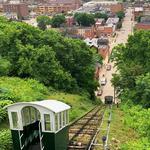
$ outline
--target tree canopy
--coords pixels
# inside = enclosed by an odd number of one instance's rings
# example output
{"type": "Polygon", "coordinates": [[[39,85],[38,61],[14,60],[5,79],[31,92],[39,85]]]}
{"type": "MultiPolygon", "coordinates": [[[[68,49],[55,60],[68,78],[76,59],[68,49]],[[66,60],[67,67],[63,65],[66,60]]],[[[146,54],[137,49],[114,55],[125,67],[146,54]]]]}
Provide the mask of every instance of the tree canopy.
{"type": "Polygon", "coordinates": [[[65,16],[63,15],[55,15],[57,16],[53,16],[52,20],[51,18],[51,23],[52,27],[56,27],[55,28],[59,27],[64,24],[66,20],[65,21],[65,16]]]}
{"type": "Polygon", "coordinates": [[[11,23],[4,22],[0,22],[0,51],[2,59],[6,59],[5,66],[9,65],[3,69],[8,68],[10,69],[7,72],[9,76],[17,76],[23,78],[33,78],[43,83],[47,86],[51,86],[55,88],[55,89],[59,89],[70,92],[75,92],[83,90],[88,91],[92,95],[98,83],[94,79],[95,62],[95,57],[98,57],[96,53],[91,50],[85,43],[80,40],[77,40],[63,37],[62,35],[57,32],[53,30],[47,30],[43,31],[31,26],[24,23],[18,22],[9,22],[11,23]],[[11,65],[11,67],[8,66],[11,65]]]}
{"type": "Polygon", "coordinates": [[[42,15],[43,16],[38,16],[37,19],[38,27],[42,30],[48,29],[47,28],[47,24],[48,26],[51,22],[50,18],[48,16],[42,15]]]}
{"type": "Polygon", "coordinates": [[[120,45],[114,48],[112,58],[115,60],[117,68],[119,72],[119,74],[115,74],[113,79],[112,81],[113,83],[117,88],[124,99],[130,99],[136,103],[140,103],[144,105],[142,106],[150,107],[150,101],[148,95],[150,95],[149,84],[148,86],[149,82],[150,74],[149,76],[150,68],[150,40],[150,31],[138,31],[129,37],[128,42],[124,45],[120,45]]]}
{"type": "Polygon", "coordinates": [[[116,14],[120,21],[125,17],[125,13],[122,11],[117,12],[116,14]]]}
{"type": "Polygon", "coordinates": [[[76,13],[74,16],[75,19],[79,25],[86,26],[90,26],[94,24],[95,23],[94,16],[95,15],[84,13],[76,13]]]}
{"type": "Polygon", "coordinates": [[[107,13],[98,13],[100,12],[94,14],[95,19],[96,18],[102,18],[106,20],[108,19],[108,17],[107,13]]]}

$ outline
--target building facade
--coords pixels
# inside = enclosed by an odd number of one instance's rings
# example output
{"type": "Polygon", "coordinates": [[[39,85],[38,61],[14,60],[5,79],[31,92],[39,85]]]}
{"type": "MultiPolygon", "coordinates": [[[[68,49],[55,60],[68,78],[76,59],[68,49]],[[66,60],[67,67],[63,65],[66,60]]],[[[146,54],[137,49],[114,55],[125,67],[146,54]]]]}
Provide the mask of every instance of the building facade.
{"type": "Polygon", "coordinates": [[[16,16],[20,19],[23,19],[28,17],[29,13],[27,4],[23,3],[16,3],[18,4],[12,3],[6,3],[4,4],[3,5],[3,12],[7,14],[14,14],[14,13],[18,15],[16,16]]]}
{"type": "Polygon", "coordinates": [[[45,14],[60,13],[65,12],[77,9],[81,6],[81,4],[80,0],[57,0],[55,1],[49,1],[46,3],[42,3],[37,6],[37,11],[36,9],[37,14],[45,14]]]}

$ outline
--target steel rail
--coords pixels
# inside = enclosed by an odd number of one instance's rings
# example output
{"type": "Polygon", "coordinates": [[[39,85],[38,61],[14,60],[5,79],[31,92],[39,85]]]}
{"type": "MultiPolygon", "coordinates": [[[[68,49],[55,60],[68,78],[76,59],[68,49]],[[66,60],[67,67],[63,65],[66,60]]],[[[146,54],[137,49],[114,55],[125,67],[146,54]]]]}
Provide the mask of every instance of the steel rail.
{"type": "MultiPolygon", "coordinates": [[[[105,107],[103,106],[99,106],[97,107],[96,107],[91,110],[87,113],[72,123],[70,124],[70,128],[73,127],[82,125],[82,127],[78,129],[75,129],[76,131],[73,136],[70,140],[69,144],[68,149],[83,149],[88,150],[90,145],[91,145],[92,140],[95,135],[97,131],[97,127],[99,124],[99,123],[102,119],[104,113],[103,108],[105,111],[105,107]],[[89,135],[90,137],[90,139],[86,142],[87,143],[81,146],[73,146],[72,143],[74,140],[75,139],[79,136],[84,136],[85,134],[85,136],[89,135]],[[93,124],[91,124],[91,120],[93,120],[93,124]],[[81,122],[79,125],[78,122],[81,122]],[[83,120],[83,125],[82,123],[83,120]],[[89,128],[84,128],[87,127],[89,128]]],[[[73,134],[73,132],[70,133],[73,134]]]]}

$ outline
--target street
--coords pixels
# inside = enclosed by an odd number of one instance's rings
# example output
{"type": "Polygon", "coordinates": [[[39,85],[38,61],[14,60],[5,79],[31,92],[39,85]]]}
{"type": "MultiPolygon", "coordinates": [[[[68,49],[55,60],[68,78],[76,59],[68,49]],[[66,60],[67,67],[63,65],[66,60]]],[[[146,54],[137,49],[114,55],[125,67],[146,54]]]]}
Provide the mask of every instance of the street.
{"type": "MultiPolygon", "coordinates": [[[[121,43],[126,43],[128,38],[128,35],[131,34],[132,34],[133,26],[133,21],[131,21],[132,13],[132,11],[131,8],[127,9],[127,12],[123,22],[121,30],[116,32],[117,34],[113,41],[110,44],[110,54],[113,48],[114,47],[121,43]]],[[[107,56],[103,63],[104,64],[101,72],[100,73],[99,77],[102,78],[103,74],[106,77],[107,81],[106,85],[102,87],[103,91],[101,98],[101,99],[104,103],[104,97],[108,95],[113,96],[114,96],[114,88],[111,84],[112,74],[116,72],[116,68],[114,66],[114,62],[110,62],[111,66],[112,66],[110,71],[106,71],[105,63],[106,65],[108,61],[108,57],[107,56]]],[[[100,80],[99,78],[99,82],[100,84],[100,80]]],[[[116,101],[115,102],[116,104],[116,101]]]]}

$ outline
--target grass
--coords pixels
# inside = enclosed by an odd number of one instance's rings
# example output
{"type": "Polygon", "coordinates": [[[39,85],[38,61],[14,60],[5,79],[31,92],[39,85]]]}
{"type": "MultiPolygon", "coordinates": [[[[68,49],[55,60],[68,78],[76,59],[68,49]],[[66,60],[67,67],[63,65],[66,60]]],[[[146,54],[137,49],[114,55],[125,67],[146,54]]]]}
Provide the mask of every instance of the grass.
{"type": "Polygon", "coordinates": [[[70,121],[73,121],[84,114],[98,104],[98,101],[95,101],[95,102],[91,100],[86,96],[84,95],[85,96],[74,94],[70,94],[62,92],[53,92],[49,95],[51,96],[48,96],[48,99],[54,99],[59,100],[71,106],[70,115],[70,121]]]}
{"type": "MultiPolygon", "coordinates": [[[[120,146],[125,143],[129,141],[130,141],[130,139],[134,140],[138,139],[138,136],[136,132],[132,129],[126,126],[123,121],[124,120],[124,116],[125,114],[121,110],[120,108],[116,108],[116,105],[114,105],[112,111],[112,119],[110,125],[110,130],[108,140],[108,144],[110,149],[113,150],[120,150],[120,146]]],[[[107,108],[105,112],[103,122],[101,126],[101,130],[102,129],[98,135],[97,142],[99,144],[101,144],[101,146],[98,146],[93,149],[96,150],[103,150],[102,136],[106,136],[106,130],[102,130],[105,129],[107,129],[109,114],[110,110],[107,108]]]]}
{"type": "Polygon", "coordinates": [[[136,132],[132,129],[126,126],[123,121],[124,119],[125,114],[119,109],[121,108],[116,108],[116,106],[113,106],[113,108],[112,113],[113,111],[112,117],[112,121],[110,126],[109,143],[111,146],[111,150],[114,150],[119,149],[120,145],[126,143],[128,141],[130,141],[130,139],[134,140],[138,139],[138,136],[136,132]]]}

